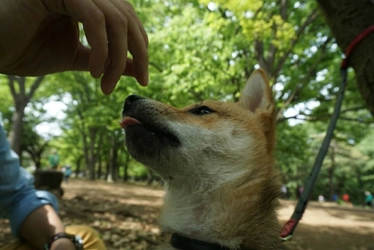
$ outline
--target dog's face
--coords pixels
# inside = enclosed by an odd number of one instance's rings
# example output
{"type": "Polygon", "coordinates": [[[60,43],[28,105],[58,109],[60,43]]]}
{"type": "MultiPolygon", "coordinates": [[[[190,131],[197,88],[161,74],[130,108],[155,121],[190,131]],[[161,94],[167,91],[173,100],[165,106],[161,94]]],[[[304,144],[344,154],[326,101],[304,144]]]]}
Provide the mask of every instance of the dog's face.
{"type": "Polygon", "coordinates": [[[131,95],[126,99],[123,111],[123,119],[122,124],[126,134],[126,144],[131,155],[137,160],[158,173],[167,180],[201,186],[215,186],[238,179],[241,175],[252,172],[255,167],[268,159],[273,147],[274,139],[274,126],[273,117],[274,109],[269,86],[263,71],[256,71],[251,77],[243,91],[239,103],[229,103],[217,101],[205,101],[180,109],[153,100],[131,95]]]}

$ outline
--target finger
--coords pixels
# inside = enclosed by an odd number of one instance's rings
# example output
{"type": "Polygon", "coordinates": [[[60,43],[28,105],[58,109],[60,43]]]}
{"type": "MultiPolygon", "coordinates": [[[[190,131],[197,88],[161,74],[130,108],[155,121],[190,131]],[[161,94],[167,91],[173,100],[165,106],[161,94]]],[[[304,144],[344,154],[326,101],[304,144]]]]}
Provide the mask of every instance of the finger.
{"type": "Polygon", "coordinates": [[[109,64],[106,69],[102,78],[101,82],[101,86],[102,90],[105,94],[109,94],[112,92],[125,69],[126,65],[127,53],[128,24],[127,17],[116,8],[110,1],[104,1],[96,0],[96,4],[103,12],[105,14],[108,39],[108,50],[109,64]],[[109,2],[110,5],[106,4],[109,2]]]}
{"type": "MultiPolygon", "coordinates": [[[[101,88],[103,93],[108,95],[112,93],[117,84],[117,82],[106,82],[102,80],[101,83],[101,88]]],[[[127,59],[126,67],[123,72],[122,75],[128,76],[135,77],[135,73],[133,61],[131,59],[127,59]]],[[[109,66],[109,63],[108,64],[109,66]]]]}
{"type": "Polygon", "coordinates": [[[148,85],[148,53],[147,46],[148,40],[143,38],[144,36],[141,30],[145,32],[143,27],[138,19],[133,17],[133,15],[136,15],[132,7],[128,7],[128,4],[120,0],[112,0],[114,5],[119,8],[120,11],[126,15],[128,23],[128,48],[130,52],[133,56],[133,61],[134,67],[135,77],[140,84],[144,86],[148,85]],[[133,12],[133,14],[130,13],[133,12]]]}
{"type": "Polygon", "coordinates": [[[128,58],[127,60],[126,67],[123,73],[123,75],[128,76],[129,76],[135,77],[135,72],[134,67],[133,60],[128,58]]]}
{"type": "MultiPolygon", "coordinates": [[[[77,20],[82,22],[88,42],[92,48],[90,52],[90,57],[88,65],[91,73],[94,77],[99,77],[106,67],[109,52],[108,41],[108,35],[106,31],[107,17],[113,15],[113,8],[110,8],[111,4],[108,0],[95,0],[95,4],[89,0],[82,0],[78,1],[74,0],[66,0],[62,1],[50,0],[43,0],[51,12],[59,13],[71,16],[77,20]]],[[[126,7],[130,6],[132,11],[129,12],[122,7],[122,12],[134,18],[128,18],[136,21],[131,23],[139,29],[135,33],[136,35],[139,31],[142,36],[145,44],[141,43],[140,50],[136,47],[136,41],[139,41],[138,35],[128,44],[131,44],[131,52],[134,57],[134,61],[130,68],[123,71],[122,73],[126,75],[135,75],[137,79],[142,85],[146,85],[148,81],[147,71],[148,65],[148,54],[146,48],[148,44],[148,39],[144,29],[130,4],[126,3],[126,7]]],[[[116,77],[111,77],[108,71],[107,76],[103,77],[104,89],[105,93],[109,93],[115,88],[116,77]],[[104,86],[109,86],[106,90],[104,86]]],[[[75,63],[73,64],[80,68],[78,69],[87,70],[84,68],[85,62],[84,58],[78,57],[75,63]]],[[[87,50],[79,52],[84,52],[83,55],[87,56],[87,50]]],[[[113,66],[113,60],[111,59],[112,68],[113,66]]],[[[126,53],[123,54],[126,59],[126,53]]]]}
{"type": "Polygon", "coordinates": [[[135,9],[133,7],[130,3],[126,1],[122,1],[123,4],[126,5],[127,8],[129,12],[137,24],[140,30],[142,35],[145,42],[146,48],[148,48],[148,37],[143,25],[138,16],[136,13],[135,9]]]}
{"type": "MultiPolygon", "coordinates": [[[[80,44],[78,48],[77,56],[76,57],[71,68],[71,70],[83,71],[87,70],[88,67],[91,50],[90,48],[80,44]]],[[[133,60],[129,58],[127,58],[126,67],[122,75],[134,77],[135,75],[133,60]]],[[[105,68],[109,65],[109,61],[108,60],[104,67],[105,68]]]]}
{"type": "Polygon", "coordinates": [[[71,70],[84,71],[88,69],[90,54],[91,56],[91,48],[89,48],[81,44],[79,44],[79,45],[76,57],[72,65],[71,70]]]}
{"type": "Polygon", "coordinates": [[[89,70],[94,77],[98,77],[102,74],[108,55],[107,33],[106,30],[105,15],[95,3],[90,0],[63,0],[59,1],[53,0],[43,0],[44,3],[49,10],[53,12],[71,16],[78,21],[82,22],[87,40],[91,47],[89,62],[84,70],[89,70]]]}

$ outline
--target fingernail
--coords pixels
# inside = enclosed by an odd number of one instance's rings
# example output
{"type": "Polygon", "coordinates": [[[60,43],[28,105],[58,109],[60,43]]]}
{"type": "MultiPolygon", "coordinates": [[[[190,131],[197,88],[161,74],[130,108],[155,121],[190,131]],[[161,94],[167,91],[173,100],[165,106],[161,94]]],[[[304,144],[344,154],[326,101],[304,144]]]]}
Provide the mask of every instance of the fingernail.
{"type": "Polygon", "coordinates": [[[101,84],[101,88],[102,92],[106,95],[110,95],[113,91],[114,89],[113,85],[106,83],[105,84],[102,80],[101,84]]]}
{"type": "Polygon", "coordinates": [[[146,72],[141,78],[141,82],[139,83],[143,86],[147,86],[148,85],[149,77],[148,72],[146,72]]]}
{"type": "Polygon", "coordinates": [[[91,71],[91,73],[92,77],[97,78],[98,78],[102,75],[101,74],[98,70],[95,70],[91,71]]]}
{"type": "Polygon", "coordinates": [[[105,64],[101,65],[101,66],[98,73],[99,73],[98,76],[98,77],[102,76],[103,72],[104,74],[105,68],[105,64]]]}

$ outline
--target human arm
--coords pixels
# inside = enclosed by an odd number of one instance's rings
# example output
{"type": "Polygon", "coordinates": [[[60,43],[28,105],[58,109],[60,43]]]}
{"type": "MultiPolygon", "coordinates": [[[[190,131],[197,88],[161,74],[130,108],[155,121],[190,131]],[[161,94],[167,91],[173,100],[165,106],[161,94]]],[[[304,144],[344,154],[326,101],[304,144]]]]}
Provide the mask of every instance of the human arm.
{"type": "MultiPolygon", "coordinates": [[[[64,227],[60,219],[52,206],[48,205],[44,205],[36,209],[29,214],[26,218],[22,224],[20,232],[22,238],[31,244],[39,249],[44,249],[44,245],[49,242],[52,237],[58,233],[64,232],[64,227]]],[[[60,238],[52,243],[51,250],[75,250],[74,245],[70,239],[60,238]]]]}
{"type": "MultiPolygon", "coordinates": [[[[53,195],[45,191],[35,191],[33,184],[33,177],[20,166],[18,157],[10,148],[5,133],[0,120],[0,216],[10,219],[10,224],[13,234],[20,238],[24,238],[31,244],[41,249],[55,233],[63,232],[64,228],[55,211],[57,208],[57,200],[53,195]]],[[[51,246],[57,247],[61,244],[68,244],[72,245],[71,242],[66,242],[66,240],[60,240],[51,246]]],[[[70,250],[68,247],[62,249],[70,250]]]]}
{"type": "Polygon", "coordinates": [[[148,39],[145,31],[133,7],[126,0],[0,0],[0,73],[6,74],[28,76],[42,75],[71,70],[79,70],[90,71],[93,76],[98,78],[103,74],[101,85],[102,89],[105,94],[111,93],[122,74],[135,77],[141,85],[148,85],[148,39]],[[82,23],[85,34],[90,47],[84,46],[79,39],[78,22],[82,23]],[[127,51],[132,54],[133,60],[127,58],[127,51]]]}

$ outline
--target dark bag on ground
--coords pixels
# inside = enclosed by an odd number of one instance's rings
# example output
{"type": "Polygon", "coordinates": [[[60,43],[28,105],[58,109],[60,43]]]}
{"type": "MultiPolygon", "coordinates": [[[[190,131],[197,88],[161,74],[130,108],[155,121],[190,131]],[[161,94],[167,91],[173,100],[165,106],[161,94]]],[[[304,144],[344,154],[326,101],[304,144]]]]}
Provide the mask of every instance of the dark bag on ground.
{"type": "Polygon", "coordinates": [[[38,169],[40,170],[36,170],[34,175],[35,177],[35,185],[36,189],[49,191],[56,195],[59,199],[60,198],[62,197],[64,192],[62,188],[61,189],[61,184],[63,180],[63,173],[59,171],[53,170],[48,170],[38,169]]]}

